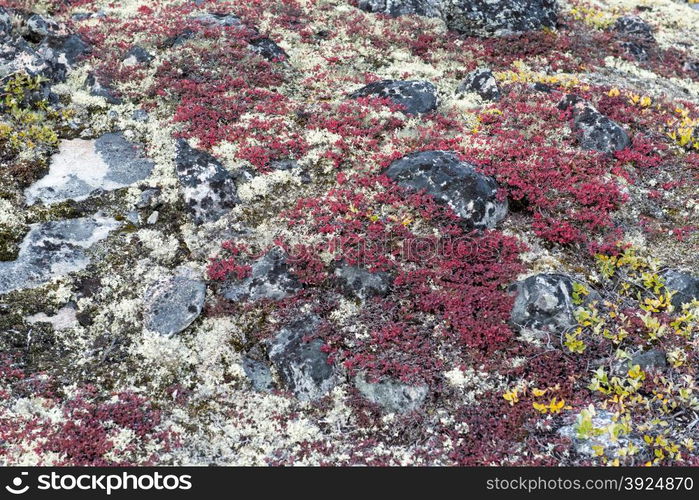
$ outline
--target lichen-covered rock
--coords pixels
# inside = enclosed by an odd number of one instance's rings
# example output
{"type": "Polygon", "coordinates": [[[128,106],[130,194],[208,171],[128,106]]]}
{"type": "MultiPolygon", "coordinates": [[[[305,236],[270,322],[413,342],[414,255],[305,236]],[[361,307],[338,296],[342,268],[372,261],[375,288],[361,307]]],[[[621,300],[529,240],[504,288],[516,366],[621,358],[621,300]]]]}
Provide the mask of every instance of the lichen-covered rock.
{"type": "Polygon", "coordinates": [[[90,94],[96,96],[104,98],[108,104],[121,104],[122,100],[117,96],[114,90],[104,85],[99,81],[97,79],[93,73],[89,73],[85,80],[85,87],[89,90],[90,94]]]}
{"type": "Polygon", "coordinates": [[[243,358],[242,364],[244,372],[248,379],[249,379],[253,389],[260,392],[271,392],[275,387],[273,378],[269,365],[264,362],[247,356],[243,358]]]}
{"type": "Polygon", "coordinates": [[[165,336],[171,336],[184,330],[200,315],[204,303],[206,292],[206,285],[203,281],[187,275],[178,275],[160,281],[148,288],[147,292],[144,298],[144,326],[149,330],[165,336]]]}
{"type": "Polygon", "coordinates": [[[267,37],[261,37],[250,41],[250,46],[251,50],[268,60],[273,61],[282,61],[287,59],[288,57],[285,51],[271,39],[267,37]]]}
{"type": "Polygon", "coordinates": [[[307,316],[299,319],[282,328],[268,343],[268,354],[286,388],[293,392],[296,397],[303,401],[310,401],[318,399],[328,393],[337,382],[337,377],[334,369],[328,361],[328,355],[323,350],[323,341],[319,339],[306,340],[305,338],[311,336],[315,331],[320,320],[314,316],[307,316]]]}
{"type": "Polygon", "coordinates": [[[484,68],[479,68],[468,74],[464,80],[457,89],[457,93],[467,93],[472,92],[477,94],[483,99],[489,101],[497,101],[500,97],[500,92],[495,78],[491,70],[484,68]]]}
{"type": "Polygon", "coordinates": [[[515,34],[547,28],[555,28],[557,21],[557,12],[558,8],[556,0],[441,0],[441,9],[443,18],[448,28],[472,36],[499,36],[515,34]]]}
{"type": "Polygon", "coordinates": [[[113,219],[100,216],[65,220],[31,225],[29,233],[25,237],[21,245],[18,257],[15,261],[0,262],[0,293],[4,294],[16,290],[36,287],[49,282],[53,279],[83,269],[89,264],[90,260],[85,250],[107,237],[109,233],[118,227],[119,223],[113,219]]]}
{"type": "Polygon", "coordinates": [[[0,6],[0,36],[4,36],[12,31],[12,20],[10,15],[8,11],[4,7],[0,6]]]}
{"type": "Polygon", "coordinates": [[[624,149],[630,145],[631,141],[625,130],[617,123],[602,114],[587,102],[582,101],[577,103],[573,106],[573,124],[578,135],[580,146],[586,150],[610,153],[624,149]]]}
{"type": "Polygon", "coordinates": [[[674,270],[666,270],[662,275],[666,288],[671,291],[675,292],[671,300],[673,306],[679,309],[684,304],[690,303],[694,300],[699,300],[699,278],[687,273],[674,270]]]}
{"type": "Polygon", "coordinates": [[[413,14],[429,17],[437,17],[441,16],[440,5],[441,0],[359,0],[357,4],[359,8],[368,12],[385,14],[394,17],[413,14]]]}
{"type": "Polygon", "coordinates": [[[666,354],[660,349],[651,349],[647,351],[641,351],[633,355],[628,363],[629,365],[633,366],[638,365],[642,370],[655,369],[664,369],[668,366],[666,354]]]}
{"type": "Polygon", "coordinates": [[[147,50],[142,47],[138,46],[134,46],[126,53],[122,62],[126,66],[135,66],[141,64],[147,64],[151,62],[154,57],[147,50]]]}
{"type": "Polygon", "coordinates": [[[385,272],[372,272],[364,268],[357,266],[353,266],[343,263],[335,269],[335,274],[344,290],[362,300],[365,300],[374,296],[384,296],[387,294],[392,282],[391,276],[385,272]]]}
{"type": "Polygon", "coordinates": [[[51,19],[47,18],[38,14],[31,14],[26,22],[27,37],[37,42],[50,35],[57,35],[59,32],[59,27],[57,23],[51,19]]]}
{"type": "Polygon", "coordinates": [[[258,300],[262,299],[281,300],[299,291],[301,286],[297,279],[289,272],[289,268],[286,261],[287,257],[284,251],[280,248],[273,248],[251,266],[251,271],[249,276],[242,280],[225,285],[224,297],[230,300],[258,300]]]}
{"type": "Polygon", "coordinates": [[[455,153],[444,151],[425,151],[410,154],[393,162],[385,172],[388,177],[396,181],[400,186],[418,191],[423,190],[448,206],[469,225],[475,228],[493,228],[507,215],[508,207],[507,201],[498,199],[498,188],[494,179],[477,172],[471,164],[460,160],[455,153]]]}
{"type": "Polygon", "coordinates": [[[44,58],[40,56],[30,44],[21,38],[13,39],[6,37],[0,41],[0,80],[4,80],[16,73],[24,72],[32,76],[40,75],[45,76],[50,74],[50,67],[44,58]]]}
{"type": "Polygon", "coordinates": [[[551,333],[560,333],[576,325],[574,313],[577,306],[573,303],[573,279],[566,275],[560,274],[538,274],[527,278],[515,284],[514,289],[516,296],[511,315],[511,323],[515,329],[521,331],[525,330],[533,332],[539,336],[551,333]]]}
{"type": "Polygon", "coordinates": [[[40,202],[48,205],[70,199],[78,201],[88,198],[95,191],[109,191],[130,185],[149,176],[153,168],[153,163],[142,155],[141,148],[130,142],[120,133],[108,133],[95,140],[74,139],[63,141],[57,154],[52,157],[48,174],[25,190],[25,197],[28,205],[40,202]]]}
{"type": "Polygon", "coordinates": [[[185,140],[181,139],[177,144],[176,168],[178,177],[183,189],[185,204],[189,213],[196,224],[216,221],[231,210],[239,201],[235,184],[232,176],[215,158],[208,153],[191,148],[185,140]]]}
{"type": "Polygon", "coordinates": [[[626,15],[617,19],[612,29],[622,41],[621,45],[627,53],[637,60],[645,62],[648,58],[648,50],[655,42],[652,29],[647,23],[637,16],[626,15]]]}
{"type": "Polygon", "coordinates": [[[630,15],[626,15],[618,18],[613,27],[614,31],[624,37],[634,38],[643,43],[654,43],[655,41],[651,26],[639,17],[630,15]]]}
{"type": "Polygon", "coordinates": [[[214,13],[206,13],[201,15],[196,16],[193,20],[204,24],[224,26],[230,27],[233,26],[238,26],[242,25],[242,21],[239,17],[232,14],[214,13]]]}
{"type": "Polygon", "coordinates": [[[404,107],[405,114],[415,114],[426,113],[435,110],[439,103],[436,87],[429,82],[413,80],[406,81],[392,80],[382,80],[367,85],[353,92],[350,96],[352,98],[365,97],[370,96],[387,98],[399,105],[404,107]]]}
{"type": "Polygon", "coordinates": [[[413,385],[407,384],[388,378],[375,382],[369,382],[363,374],[357,374],[354,380],[355,386],[362,396],[371,402],[381,407],[385,412],[402,413],[406,413],[417,410],[423,403],[429,391],[428,385],[413,385]]]}
{"type": "Polygon", "coordinates": [[[79,36],[74,34],[51,36],[45,38],[37,49],[38,54],[51,66],[51,78],[55,81],[61,81],[65,79],[68,72],[77,62],[79,58],[89,53],[91,50],[90,46],[79,36]]]}

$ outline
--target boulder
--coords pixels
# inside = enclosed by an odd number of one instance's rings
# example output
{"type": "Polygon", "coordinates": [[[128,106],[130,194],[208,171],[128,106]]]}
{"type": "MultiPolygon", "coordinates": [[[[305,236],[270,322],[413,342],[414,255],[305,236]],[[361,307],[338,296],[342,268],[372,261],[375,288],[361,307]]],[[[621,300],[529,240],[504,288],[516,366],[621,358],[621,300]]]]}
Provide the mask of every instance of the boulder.
{"type": "MultiPolygon", "coordinates": [[[[527,330],[542,336],[551,333],[560,333],[577,325],[574,313],[578,306],[573,303],[573,278],[563,274],[538,274],[527,278],[517,283],[513,286],[516,296],[511,315],[511,322],[514,328],[519,331],[527,330]]],[[[586,301],[593,300],[598,297],[592,290],[586,301]]]]}
{"type": "Polygon", "coordinates": [[[202,311],[206,293],[206,284],[201,280],[191,276],[183,275],[178,275],[162,280],[149,287],[144,298],[144,326],[149,330],[169,337],[182,331],[192,324],[202,311]]]}
{"type": "Polygon", "coordinates": [[[354,380],[355,386],[362,396],[371,402],[381,407],[385,412],[396,413],[406,413],[417,410],[423,403],[429,391],[428,385],[413,385],[402,383],[390,378],[384,378],[376,382],[369,382],[363,374],[357,374],[354,380]]]}
{"type": "Polygon", "coordinates": [[[180,139],[177,144],[176,167],[178,177],[183,189],[184,200],[187,209],[195,224],[199,224],[216,221],[238,204],[239,200],[233,177],[214,157],[205,152],[191,148],[185,139],[180,139]]]}
{"type": "Polygon", "coordinates": [[[68,200],[81,201],[96,192],[108,191],[128,186],[149,176],[155,164],[144,157],[140,147],[130,142],[120,133],[108,133],[95,140],[72,139],[62,141],[59,147],[59,152],[52,157],[48,174],[30,186],[25,191],[26,203],[30,205],[41,202],[47,205],[68,200]]]}
{"type": "Polygon", "coordinates": [[[287,59],[288,57],[285,51],[274,42],[274,41],[267,37],[261,37],[250,41],[250,49],[262,57],[270,61],[282,61],[287,59]]]}
{"type": "Polygon", "coordinates": [[[305,316],[289,324],[280,330],[267,344],[268,355],[286,388],[293,392],[296,397],[303,401],[311,401],[321,398],[333,388],[337,381],[337,377],[333,368],[328,362],[328,355],[323,350],[323,341],[319,339],[308,340],[304,339],[315,333],[320,322],[316,316],[305,316]]]}
{"type": "Polygon", "coordinates": [[[334,273],[340,284],[345,291],[362,300],[377,296],[384,296],[387,294],[392,282],[391,276],[385,272],[372,272],[362,267],[350,265],[343,263],[336,268],[334,273]]]}
{"type": "Polygon", "coordinates": [[[673,306],[678,309],[681,309],[682,305],[699,299],[699,278],[695,277],[688,273],[682,272],[675,270],[667,270],[661,274],[667,289],[675,292],[671,301],[673,306]]]}
{"type": "Polygon", "coordinates": [[[403,15],[419,15],[429,17],[441,17],[440,4],[441,0],[359,0],[357,6],[361,9],[368,12],[384,14],[393,17],[397,17],[403,15]]]}
{"type": "Polygon", "coordinates": [[[556,0],[441,0],[441,6],[442,16],[448,28],[470,36],[479,36],[483,37],[511,35],[540,30],[544,28],[556,28],[558,7],[556,0]]]}
{"type": "Polygon", "coordinates": [[[621,126],[598,111],[590,104],[581,100],[573,106],[573,125],[578,135],[579,142],[581,147],[586,150],[608,153],[624,149],[631,145],[631,141],[627,133],[621,126]]]}
{"type": "Polygon", "coordinates": [[[249,276],[245,279],[227,284],[224,290],[224,298],[231,300],[258,300],[263,299],[280,300],[294,294],[301,289],[300,283],[290,272],[286,261],[287,257],[284,251],[280,248],[274,248],[254,263],[249,276]]]}
{"type": "Polygon", "coordinates": [[[410,154],[393,162],[384,173],[403,187],[418,191],[424,190],[438,201],[447,205],[469,226],[475,228],[492,228],[507,215],[508,207],[507,200],[498,199],[498,187],[494,179],[477,172],[474,166],[459,159],[455,153],[444,151],[425,151],[410,154]]]}
{"type": "Polygon", "coordinates": [[[428,82],[412,80],[407,81],[391,80],[382,80],[367,85],[350,94],[350,98],[366,97],[370,96],[388,98],[396,104],[404,107],[405,114],[418,114],[430,112],[436,109],[439,102],[435,86],[428,82]]]}
{"type": "Polygon", "coordinates": [[[85,268],[91,261],[86,252],[91,246],[107,237],[119,224],[115,219],[99,216],[82,218],[33,224],[21,244],[17,260],[0,262],[0,294],[27,288],[33,288],[49,282],[54,279],[85,268]]]}
{"type": "Polygon", "coordinates": [[[457,93],[477,93],[483,100],[490,101],[497,101],[500,97],[500,92],[495,78],[491,70],[484,68],[479,68],[468,74],[467,76],[457,89],[457,93]]]}

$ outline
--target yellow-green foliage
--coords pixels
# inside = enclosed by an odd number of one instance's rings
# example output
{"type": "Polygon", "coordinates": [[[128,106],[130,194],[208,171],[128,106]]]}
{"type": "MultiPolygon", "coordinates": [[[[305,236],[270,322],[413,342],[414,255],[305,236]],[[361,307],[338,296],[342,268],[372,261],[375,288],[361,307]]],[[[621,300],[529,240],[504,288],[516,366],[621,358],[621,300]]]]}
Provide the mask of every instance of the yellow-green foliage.
{"type": "Polygon", "coordinates": [[[39,148],[47,149],[58,145],[58,136],[55,130],[73,115],[69,110],[55,110],[50,108],[45,100],[31,101],[27,99],[28,95],[39,90],[44,81],[40,76],[34,77],[24,74],[17,74],[7,82],[0,92],[0,105],[3,111],[0,118],[0,151],[5,159],[23,151],[30,151],[39,148]]]}
{"type": "MultiPolygon", "coordinates": [[[[601,462],[614,465],[636,463],[635,455],[642,456],[647,464],[663,464],[682,459],[684,453],[693,450],[694,442],[671,424],[673,415],[683,412],[691,414],[699,409],[699,401],[693,368],[687,365],[687,358],[694,348],[694,338],[699,327],[699,300],[676,309],[671,302],[673,292],[667,289],[662,278],[658,273],[659,265],[655,261],[640,256],[631,248],[616,256],[598,255],[597,262],[601,278],[597,285],[606,298],[583,305],[583,297],[590,293],[579,284],[574,290],[573,300],[579,306],[576,312],[578,326],[566,336],[564,344],[570,352],[582,355],[590,345],[611,345],[608,362],[592,371],[588,389],[600,398],[597,407],[612,412],[614,425],[612,442],[626,435],[643,436],[643,444],[631,444],[613,451],[598,446],[595,452],[601,462]],[[670,366],[669,371],[644,371],[639,364],[632,364],[634,350],[660,348],[665,354],[670,366]],[[652,381],[651,390],[645,384],[652,381]]],[[[594,406],[579,415],[577,430],[580,439],[589,438],[605,433],[609,429],[595,429],[591,422],[594,406]]]]}

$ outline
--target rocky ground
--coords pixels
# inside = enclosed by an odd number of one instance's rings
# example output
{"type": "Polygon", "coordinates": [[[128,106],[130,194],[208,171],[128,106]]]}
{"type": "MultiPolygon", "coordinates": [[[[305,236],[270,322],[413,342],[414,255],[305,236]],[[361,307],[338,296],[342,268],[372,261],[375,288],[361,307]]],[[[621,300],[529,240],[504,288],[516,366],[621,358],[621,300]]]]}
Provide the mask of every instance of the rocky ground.
{"type": "Polygon", "coordinates": [[[266,0],[245,1],[185,0],[1,0],[0,13],[0,455],[2,464],[157,465],[698,465],[699,415],[699,5],[695,0],[266,0]]]}

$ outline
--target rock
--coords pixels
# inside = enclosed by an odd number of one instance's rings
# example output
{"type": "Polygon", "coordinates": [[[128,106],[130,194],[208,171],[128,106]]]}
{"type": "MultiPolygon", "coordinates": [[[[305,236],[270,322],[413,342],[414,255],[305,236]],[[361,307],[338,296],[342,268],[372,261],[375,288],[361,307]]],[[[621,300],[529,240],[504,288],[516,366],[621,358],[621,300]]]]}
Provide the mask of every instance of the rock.
{"type": "Polygon", "coordinates": [[[12,39],[6,37],[0,40],[0,80],[3,81],[15,74],[24,72],[32,76],[37,76],[39,75],[47,77],[51,75],[51,68],[44,58],[40,56],[30,44],[21,38],[12,39]]]}
{"type": "Polygon", "coordinates": [[[650,44],[655,42],[651,26],[637,16],[627,15],[618,18],[613,26],[613,30],[619,35],[625,38],[631,38],[645,44],[650,44]]]}
{"type": "Polygon", "coordinates": [[[487,101],[497,101],[500,97],[500,92],[497,83],[493,74],[490,69],[484,68],[473,70],[457,88],[457,93],[467,93],[471,92],[476,93],[483,99],[487,101]]]}
{"type": "Polygon", "coordinates": [[[666,355],[661,349],[652,349],[647,351],[641,351],[632,356],[631,360],[629,361],[629,365],[632,366],[639,365],[642,370],[654,369],[665,369],[668,365],[666,355]]]}
{"type": "Polygon", "coordinates": [[[548,28],[555,28],[557,21],[557,12],[558,8],[556,0],[441,0],[441,6],[442,16],[448,28],[470,36],[500,36],[516,34],[548,28]]]}
{"type": "Polygon", "coordinates": [[[110,104],[115,104],[117,105],[122,103],[122,100],[115,94],[113,90],[109,88],[102,85],[96,78],[93,73],[89,73],[85,81],[85,86],[90,90],[90,94],[95,96],[102,97],[110,104]]]}
{"type": "Polygon", "coordinates": [[[250,41],[250,49],[262,57],[270,61],[285,61],[288,57],[285,51],[269,38],[265,37],[261,37],[250,41]]]}
{"type": "Polygon", "coordinates": [[[30,230],[21,244],[18,258],[14,261],[0,262],[0,295],[16,290],[36,287],[49,282],[54,279],[85,268],[90,262],[85,250],[107,237],[110,232],[118,227],[119,223],[113,219],[99,216],[82,218],[35,224],[30,225],[30,230]]]}
{"type": "Polygon", "coordinates": [[[415,190],[424,190],[441,202],[447,205],[470,226],[477,228],[492,228],[507,215],[508,207],[507,200],[498,200],[497,195],[498,188],[494,179],[477,172],[471,164],[459,160],[455,153],[444,151],[425,151],[410,154],[393,162],[384,173],[403,187],[415,190]]]}
{"type": "Polygon", "coordinates": [[[70,35],[47,37],[36,50],[50,65],[52,69],[52,79],[55,81],[62,81],[66,78],[67,73],[78,61],[80,57],[88,54],[91,50],[88,44],[77,35],[70,35]]]}
{"type": "Polygon", "coordinates": [[[33,14],[25,21],[26,29],[28,33],[26,37],[28,39],[37,42],[50,35],[55,35],[59,34],[59,27],[53,20],[45,18],[38,14],[33,14]]]}
{"type": "Polygon", "coordinates": [[[231,174],[212,156],[208,153],[191,148],[184,139],[180,139],[177,144],[176,168],[178,177],[183,187],[184,200],[188,211],[196,224],[216,221],[231,210],[239,201],[235,184],[231,174]]]}
{"type": "Polygon", "coordinates": [[[158,198],[161,192],[161,188],[145,188],[141,193],[139,200],[136,205],[136,208],[141,209],[147,208],[151,207],[156,206],[158,198]]]}
{"type": "Polygon", "coordinates": [[[618,124],[597,111],[593,106],[586,102],[578,102],[573,107],[573,125],[578,134],[580,146],[586,150],[608,153],[624,149],[632,144],[629,137],[623,128],[618,124]]]}
{"type": "Polygon", "coordinates": [[[131,117],[134,121],[141,122],[147,122],[149,118],[149,116],[148,112],[142,109],[138,109],[133,111],[131,117]]]}
{"type": "Polygon", "coordinates": [[[684,71],[691,72],[698,76],[699,76],[699,61],[688,61],[684,63],[683,68],[684,71]]]}
{"type": "Polygon", "coordinates": [[[676,309],[681,309],[682,305],[692,302],[694,300],[699,300],[699,278],[695,277],[690,274],[674,270],[667,270],[661,275],[665,283],[666,289],[676,292],[673,296],[671,302],[676,309]]]}
{"type": "Polygon", "coordinates": [[[147,64],[151,62],[154,58],[150,53],[143,48],[139,46],[134,46],[126,53],[124,58],[122,62],[125,66],[135,66],[141,64],[147,64]]]}
{"type": "Polygon", "coordinates": [[[413,80],[406,81],[392,80],[382,80],[365,86],[350,94],[350,98],[366,97],[370,96],[388,98],[398,105],[404,106],[406,114],[416,114],[425,113],[435,110],[439,104],[436,87],[429,82],[413,80]]]}
{"type": "Polygon", "coordinates": [[[621,46],[627,54],[639,61],[646,61],[648,58],[648,50],[655,42],[651,27],[640,18],[636,16],[627,15],[617,19],[613,28],[618,37],[622,39],[621,46]]]}
{"type": "Polygon", "coordinates": [[[242,363],[244,372],[250,381],[253,389],[260,392],[271,392],[275,387],[274,380],[269,366],[264,362],[245,356],[242,363]]]}
{"type": "Polygon", "coordinates": [[[328,355],[323,350],[323,341],[317,338],[309,341],[303,339],[315,333],[320,320],[314,316],[305,316],[289,324],[280,330],[274,338],[267,343],[269,358],[274,365],[283,383],[299,399],[303,401],[310,401],[318,399],[328,393],[337,382],[334,369],[328,362],[328,355]]]}
{"type": "Polygon", "coordinates": [[[368,12],[384,14],[394,17],[413,14],[429,17],[440,17],[441,14],[439,6],[441,0],[359,0],[357,4],[358,8],[368,12]]]}
{"type": "Polygon", "coordinates": [[[384,411],[394,413],[406,413],[417,410],[423,403],[428,393],[429,389],[427,385],[410,385],[399,382],[389,378],[385,378],[378,382],[368,382],[363,374],[357,374],[354,380],[355,386],[362,396],[371,402],[381,407],[384,411]]]}
{"type": "Polygon", "coordinates": [[[95,140],[72,139],[63,141],[60,145],[58,153],[52,157],[48,174],[25,190],[25,196],[28,206],[40,202],[47,205],[71,199],[77,201],[84,200],[99,190],[108,191],[128,186],[149,176],[154,166],[152,162],[144,158],[139,147],[126,140],[122,133],[108,133],[95,140]]]}
{"type": "Polygon", "coordinates": [[[335,275],[343,288],[349,293],[354,295],[361,300],[365,300],[374,296],[385,296],[390,288],[392,280],[390,274],[383,272],[371,272],[364,268],[356,266],[351,266],[343,263],[339,267],[335,269],[335,275]]]}
{"type": "Polygon", "coordinates": [[[206,293],[206,285],[203,281],[192,276],[184,275],[178,275],[160,281],[150,287],[144,298],[144,326],[149,330],[165,336],[171,336],[182,331],[192,324],[202,311],[206,293]]]}
{"type": "Polygon", "coordinates": [[[57,311],[55,315],[49,316],[44,313],[37,313],[26,318],[26,321],[31,324],[38,323],[50,323],[55,331],[60,331],[72,328],[79,325],[74,305],[66,305],[57,311]]]}
{"type": "Polygon", "coordinates": [[[5,34],[9,34],[12,30],[12,19],[8,11],[4,7],[0,6],[0,36],[5,34]]]}
{"type": "MultiPolygon", "coordinates": [[[[537,274],[515,284],[513,288],[517,295],[513,307],[511,315],[511,322],[514,328],[519,331],[527,330],[541,336],[551,333],[559,333],[575,326],[577,322],[574,316],[574,312],[577,307],[573,302],[573,286],[574,280],[563,274],[537,274]]],[[[592,300],[598,296],[592,290],[587,300],[592,300]]]]}
{"type": "Polygon", "coordinates": [[[226,285],[224,292],[224,298],[231,300],[258,300],[263,299],[280,300],[294,294],[301,289],[301,285],[298,281],[289,271],[286,261],[287,256],[281,248],[274,248],[253,264],[250,274],[247,278],[226,285]]]}

